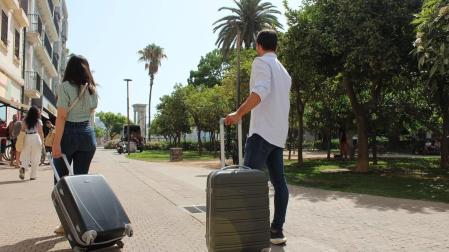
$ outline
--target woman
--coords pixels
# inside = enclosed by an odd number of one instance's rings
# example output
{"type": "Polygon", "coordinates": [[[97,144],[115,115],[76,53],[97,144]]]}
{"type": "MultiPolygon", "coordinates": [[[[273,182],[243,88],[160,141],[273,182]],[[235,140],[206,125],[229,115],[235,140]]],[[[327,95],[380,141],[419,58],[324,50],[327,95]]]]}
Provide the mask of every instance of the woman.
{"type": "Polygon", "coordinates": [[[339,136],[339,140],[341,157],[343,160],[347,160],[348,158],[349,146],[347,140],[346,129],[343,127],[340,128],[339,136]]]}
{"type": "MultiPolygon", "coordinates": [[[[59,88],[57,106],[57,115],[55,133],[52,149],[52,155],[55,159],[54,164],[60,176],[68,175],[68,170],[64,162],[61,158],[64,153],[69,161],[69,163],[73,163],[73,169],[75,175],[88,173],[90,164],[96,149],[96,139],[94,131],[90,121],[98,102],[98,96],[96,90],[96,86],[87,60],[80,56],[72,56],[67,64],[62,84],[59,88]]],[[[55,231],[56,234],[62,235],[65,233],[61,224],[55,231]]]]}
{"type": "Polygon", "coordinates": [[[25,169],[31,166],[30,180],[35,180],[36,178],[37,169],[39,165],[41,153],[42,145],[43,133],[43,129],[42,124],[40,120],[40,111],[36,106],[32,106],[29,110],[22,124],[22,130],[25,134],[23,145],[20,156],[21,166],[19,172],[19,176],[22,181],[25,177],[25,169]]]}
{"type": "Polygon", "coordinates": [[[45,125],[43,129],[44,133],[44,147],[42,148],[41,161],[40,165],[44,165],[47,157],[47,154],[50,153],[50,155],[52,151],[51,151],[55,134],[54,129],[55,128],[53,124],[52,124],[50,120],[46,120],[44,124],[45,125]]]}

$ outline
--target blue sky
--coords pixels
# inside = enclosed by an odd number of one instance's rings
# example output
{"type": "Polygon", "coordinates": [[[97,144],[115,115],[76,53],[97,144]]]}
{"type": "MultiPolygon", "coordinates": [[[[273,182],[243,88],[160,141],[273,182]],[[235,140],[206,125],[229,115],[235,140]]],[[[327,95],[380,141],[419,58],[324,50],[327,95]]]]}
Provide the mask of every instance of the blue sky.
{"type": "MultiPolygon", "coordinates": [[[[125,1],[115,0],[67,0],[69,15],[69,30],[68,47],[71,53],[81,54],[88,58],[96,80],[101,86],[99,90],[101,100],[97,111],[104,111],[119,112],[126,115],[126,86],[123,81],[124,77],[133,79],[130,89],[130,104],[139,103],[148,103],[149,79],[143,63],[139,63],[137,51],[152,42],[164,48],[168,58],[162,62],[160,70],[155,79],[153,90],[152,115],[160,97],[171,92],[176,83],[185,83],[191,70],[196,68],[201,56],[215,48],[216,35],[212,31],[212,23],[227,13],[217,11],[221,6],[233,6],[233,0],[129,0],[125,1]]],[[[270,1],[283,12],[282,0],[270,1]]],[[[302,0],[289,0],[290,7],[296,8],[302,0]]],[[[286,26],[285,16],[281,15],[280,20],[286,26]]]]}

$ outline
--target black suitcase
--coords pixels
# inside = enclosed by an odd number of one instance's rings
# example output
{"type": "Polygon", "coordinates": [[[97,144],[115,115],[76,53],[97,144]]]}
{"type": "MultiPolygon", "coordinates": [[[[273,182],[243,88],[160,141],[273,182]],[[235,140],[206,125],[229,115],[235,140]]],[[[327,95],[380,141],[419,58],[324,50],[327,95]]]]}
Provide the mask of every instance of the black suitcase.
{"type": "MultiPolygon", "coordinates": [[[[250,169],[241,165],[225,167],[224,132],[224,119],[220,121],[221,157],[222,169],[210,173],[207,179],[207,191],[206,239],[209,252],[235,252],[240,251],[251,252],[270,251],[270,220],[268,188],[268,181],[264,172],[250,169]]],[[[239,164],[242,164],[241,123],[238,127],[239,164]]]]}
{"type": "Polygon", "coordinates": [[[73,170],[64,155],[63,157],[64,161],[69,170],[69,176],[64,176],[61,180],[50,157],[50,163],[54,170],[57,181],[52,193],[52,198],[56,211],[65,231],[65,235],[74,251],[85,251],[118,245],[121,249],[123,245],[122,239],[126,236],[132,237],[133,233],[132,227],[129,219],[118,199],[102,175],[81,175],[73,176],[73,170]]]}

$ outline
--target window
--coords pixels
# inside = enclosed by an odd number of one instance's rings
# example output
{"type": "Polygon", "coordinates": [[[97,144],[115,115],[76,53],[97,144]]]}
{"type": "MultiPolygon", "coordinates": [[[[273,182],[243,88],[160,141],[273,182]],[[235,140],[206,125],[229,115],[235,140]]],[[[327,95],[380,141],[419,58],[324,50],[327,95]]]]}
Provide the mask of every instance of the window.
{"type": "Polygon", "coordinates": [[[2,10],[1,25],[1,40],[6,46],[8,43],[8,18],[7,14],[3,11],[2,10]]]}
{"type": "Polygon", "coordinates": [[[16,30],[15,32],[14,49],[14,55],[18,58],[20,58],[20,32],[16,30]]]}

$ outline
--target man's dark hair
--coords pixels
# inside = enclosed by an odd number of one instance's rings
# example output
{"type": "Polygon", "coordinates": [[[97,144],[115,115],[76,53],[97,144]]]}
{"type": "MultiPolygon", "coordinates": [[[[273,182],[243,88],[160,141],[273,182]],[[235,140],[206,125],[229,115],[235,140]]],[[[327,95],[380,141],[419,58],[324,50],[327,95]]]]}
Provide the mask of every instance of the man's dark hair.
{"type": "Polygon", "coordinates": [[[268,51],[276,51],[277,47],[277,42],[278,40],[276,31],[272,30],[264,30],[260,32],[259,31],[256,42],[265,50],[268,51]]]}

